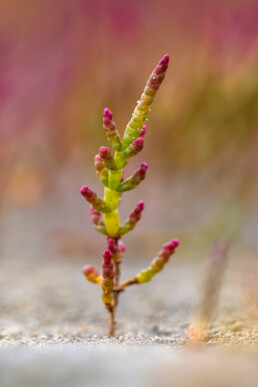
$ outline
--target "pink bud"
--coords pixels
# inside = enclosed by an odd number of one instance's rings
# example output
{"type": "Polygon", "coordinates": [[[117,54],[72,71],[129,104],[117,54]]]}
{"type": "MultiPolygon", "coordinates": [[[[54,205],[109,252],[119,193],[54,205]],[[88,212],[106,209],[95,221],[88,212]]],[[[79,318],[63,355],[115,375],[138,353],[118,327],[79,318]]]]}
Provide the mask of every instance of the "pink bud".
{"type": "Polygon", "coordinates": [[[102,146],[101,148],[100,146],[99,153],[100,157],[105,160],[106,159],[109,157],[110,157],[111,153],[110,149],[108,147],[104,146],[102,146]]]}
{"type": "Polygon", "coordinates": [[[138,220],[140,219],[140,215],[144,208],[144,201],[141,201],[137,203],[134,209],[130,215],[134,217],[136,217],[137,221],[138,220]]]}
{"type": "Polygon", "coordinates": [[[83,196],[87,198],[90,198],[95,195],[94,191],[92,191],[89,187],[85,186],[83,186],[80,191],[83,196]]]}
{"type": "Polygon", "coordinates": [[[129,213],[129,217],[128,217],[127,221],[130,226],[130,227],[134,227],[136,223],[140,220],[142,211],[143,211],[144,207],[144,201],[139,201],[141,202],[138,202],[133,210],[129,213]]]}
{"type": "Polygon", "coordinates": [[[143,164],[142,162],[138,171],[139,174],[142,179],[144,179],[144,178],[146,174],[146,172],[148,168],[148,164],[145,162],[143,162],[143,164]]]}
{"type": "Polygon", "coordinates": [[[160,60],[159,64],[163,65],[164,64],[168,65],[170,57],[169,58],[169,54],[165,54],[167,55],[163,55],[165,56],[160,60]]]}
{"type": "Polygon", "coordinates": [[[179,244],[179,243],[178,239],[175,239],[171,240],[171,241],[164,244],[163,246],[163,250],[168,251],[171,253],[173,253],[175,249],[179,244]]]}
{"type": "Polygon", "coordinates": [[[121,241],[118,243],[118,248],[121,253],[124,253],[126,250],[125,244],[121,241]]]}
{"type": "Polygon", "coordinates": [[[144,201],[139,201],[136,206],[140,211],[143,211],[145,205],[144,201]]]}
{"type": "Polygon", "coordinates": [[[173,239],[172,242],[175,248],[179,246],[179,240],[177,239],[173,239]]]}
{"type": "Polygon", "coordinates": [[[140,135],[140,137],[143,137],[146,133],[146,125],[143,125],[140,135]]]}
{"type": "Polygon", "coordinates": [[[112,254],[116,255],[117,253],[117,247],[115,242],[114,239],[110,238],[108,238],[107,241],[107,249],[109,249],[112,253],[112,254]]]}
{"type": "Polygon", "coordinates": [[[141,137],[136,138],[133,142],[133,144],[136,150],[139,151],[143,149],[144,143],[144,139],[141,137]]]}
{"type": "Polygon", "coordinates": [[[104,111],[104,117],[108,118],[110,120],[114,119],[113,118],[112,112],[107,108],[105,108],[104,111]]]}
{"type": "Polygon", "coordinates": [[[168,67],[169,60],[169,56],[168,54],[166,55],[160,60],[158,65],[157,66],[154,71],[157,75],[162,74],[163,74],[163,77],[168,67]]]}
{"type": "Polygon", "coordinates": [[[140,168],[143,169],[147,170],[148,168],[148,164],[145,162],[144,162],[140,164],[140,168]]]}
{"type": "Polygon", "coordinates": [[[107,264],[109,264],[111,262],[112,256],[112,252],[108,249],[106,249],[103,254],[104,263],[107,264]]]}

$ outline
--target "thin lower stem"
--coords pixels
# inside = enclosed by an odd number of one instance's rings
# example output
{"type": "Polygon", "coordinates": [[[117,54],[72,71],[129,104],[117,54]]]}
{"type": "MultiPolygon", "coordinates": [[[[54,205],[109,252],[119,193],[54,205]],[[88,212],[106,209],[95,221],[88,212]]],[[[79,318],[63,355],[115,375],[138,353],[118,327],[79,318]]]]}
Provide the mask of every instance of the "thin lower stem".
{"type": "Polygon", "coordinates": [[[109,311],[109,315],[108,332],[108,336],[114,336],[115,332],[115,310],[114,306],[113,306],[108,309],[109,311]]]}
{"type": "MultiPolygon", "coordinates": [[[[118,304],[119,296],[119,292],[113,292],[114,300],[112,304],[113,305],[108,308],[109,314],[108,337],[109,336],[113,336],[115,335],[115,331],[116,321],[115,322],[116,311],[118,304]]],[[[121,260],[115,260],[113,261],[114,265],[114,288],[119,288],[120,278],[120,268],[121,260]]],[[[116,245],[118,245],[118,238],[116,241],[116,245]]]]}

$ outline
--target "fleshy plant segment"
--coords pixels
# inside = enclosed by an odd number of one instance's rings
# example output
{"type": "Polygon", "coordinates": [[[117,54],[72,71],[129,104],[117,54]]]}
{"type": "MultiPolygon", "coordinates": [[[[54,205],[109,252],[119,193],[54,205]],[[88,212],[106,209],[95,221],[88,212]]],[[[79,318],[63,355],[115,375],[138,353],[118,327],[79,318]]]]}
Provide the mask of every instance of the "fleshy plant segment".
{"type": "Polygon", "coordinates": [[[104,108],[103,125],[109,145],[100,147],[99,152],[94,158],[94,162],[97,174],[104,186],[104,198],[100,197],[86,185],[81,188],[81,195],[91,204],[90,213],[93,224],[96,230],[107,236],[107,244],[103,256],[102,270],[100,274],[93,266],[88,265],[83,268],[83,273],[90,282],[97,284],[102,287],[102,299],[109,314],[108,336],[112,336],[115,332],[115,317],[119,295],[127,286],[144,283],[150,281],[154,275],[161,271],[179,244],[178,240],[174,239],[164,244],[162,249],[147,268],[143,270],[134,277],[120,283],[120,267],[125,251],[125,244],[120,240],[122,236],[132,230],[140,219],[144,208],[144,201],[139,201],[129,214],[125,222],[121,224],[118,209],[122,193],[134,189],[145,179],[148,167],[147,162],[142,162],[136,171],[130,177],[123,179],[123,169],[128,163],[131,157],[135,156],[144,148],[144,137],[146,133],[146,128],[145,124],[151,105],[164,78],[169,64],[169,55],[165,55],[153,71],[146,85],[129,122],[126,127],[124,135],[121,139],[111,112],[108,108],[104,108]]]}

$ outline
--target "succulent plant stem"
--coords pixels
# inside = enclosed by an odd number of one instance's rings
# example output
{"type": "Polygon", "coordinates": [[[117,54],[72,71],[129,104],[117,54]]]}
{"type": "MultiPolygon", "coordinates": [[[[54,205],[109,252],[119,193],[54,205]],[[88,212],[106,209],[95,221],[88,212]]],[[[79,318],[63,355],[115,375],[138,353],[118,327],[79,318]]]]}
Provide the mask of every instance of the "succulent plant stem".
{"type": "Polygon", "coordinates": [[[108,336],[115,336],[116,312],[120,294],[126,287],[147,282],[163,268],[178,245],[178,241],[175,239],[165,244],[155,259],[151,262],[150,266],[143,270],[134,277],[128,279],[120,285],[120,266],[125,248],[124,244],[120,240],[121,236],[132,230],[140,219],[144,208],[144,201],[139,201],[130,213],[125,222],[121,226],[118,208],[122,193],[136,188],[145,178],[148,167],[147,163],[141,163],[139,167],[131,176],[124,180],[123,175],[123,170],[130,158],[135,156],[143,149],[146,130],[145,122],[156,94],[164,78],[169,62],[169,55],[165,55],[159,62],[151,74],[129,122],[126,127],[123,138],[120,138],[112,113],[108,108],[104,108],[103,119],[103,126],[108,141],[111,147],[102,146],[94,159],[94,163],[97,174],[104,186],[104,195],[103,199],[87,186],[81,187],[81,194],[91,205],[91,217],[94,227],[100,232],[107,235],[107,247],[103,254],[102,275],[92,266],[87,264],[82,270],[87,280],[102,287],[102,300],[109,314],[108,331],[108,336]]]}

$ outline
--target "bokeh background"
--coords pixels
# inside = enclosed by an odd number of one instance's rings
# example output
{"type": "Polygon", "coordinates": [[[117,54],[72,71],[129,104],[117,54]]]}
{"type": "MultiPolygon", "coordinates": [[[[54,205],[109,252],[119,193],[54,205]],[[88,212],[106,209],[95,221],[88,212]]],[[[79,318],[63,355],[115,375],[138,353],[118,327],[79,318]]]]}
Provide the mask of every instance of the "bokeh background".
{"type": "Polygon", "coordinates": [[[258,62],[258,4],[256,0],[180,0],[160,0],[156,2],[147,0],[37,0],[24,0],[14,1],[0,0],[0,154],[1,166],[0,183],[1,257],[9,260],[31,258],[39,261],[48,258],[73,260],[77,263],[99,258],[105,246],[104,238],[94,231],[88,215],[88,206],[79,193],[81,186],[87,184],[101,194],[102,188],[94,172],[93,158],[100,146],[107,144],[102,126],[102,114],[104,107],[109,107],[122,134],[149,75],[161,57],[168,52],[171,56],[171,63],[165,80],[158,94],[149,117],[144,151],[131,162],[127,169],[128,175],[143,161],[150,163],[147,178],[137,190],[124,194],[120,217],[125,218],[137,200],[145,199],[146,207],[142,220],[132,234],[125,237],[130,256],[149,260],[165,241],[173,237],[179,237],[181,241],[180,259],[197,259],[206,254],[214,240],[221,238],[229,240],[233,250],[244,256],[254,256],[257,251],[258,208],[257,204],[258,142],[257,114],[258,88],[257,66],[258,62]]]}

